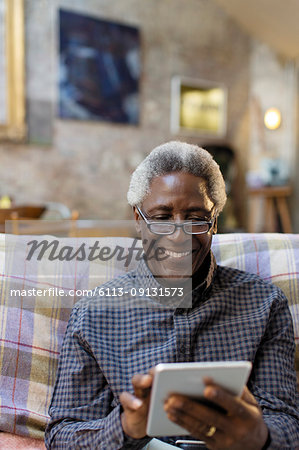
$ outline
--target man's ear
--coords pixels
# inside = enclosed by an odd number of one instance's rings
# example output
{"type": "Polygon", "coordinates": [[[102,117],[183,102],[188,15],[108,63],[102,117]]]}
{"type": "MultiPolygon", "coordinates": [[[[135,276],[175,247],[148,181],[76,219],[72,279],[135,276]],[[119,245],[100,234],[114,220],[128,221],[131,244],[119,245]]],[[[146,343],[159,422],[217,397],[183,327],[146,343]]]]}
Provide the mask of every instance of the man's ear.
{"type": "Polygon", "coordinates": [[[217,227],[218,217],[216,217],[212,228],[212,234],[216,234],[217,232],[217,227]]]}
{"type": "Polygon", "coordinates": [[[135,226],[137,233],[140,233],[141,232],[141,228],[140,221],[141,219],[139,214],[135,206],[133,208],[133,213],[135,222],[135,226]]]}

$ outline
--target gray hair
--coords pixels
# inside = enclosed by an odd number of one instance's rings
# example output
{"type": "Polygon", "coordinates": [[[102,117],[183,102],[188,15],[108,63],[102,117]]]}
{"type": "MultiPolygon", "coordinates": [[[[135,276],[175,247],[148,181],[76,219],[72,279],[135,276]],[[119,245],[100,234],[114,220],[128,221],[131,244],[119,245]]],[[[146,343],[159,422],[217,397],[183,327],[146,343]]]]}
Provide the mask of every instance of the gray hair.
{"type": "Polygon", "coordinates": [[[186,172],[205,179],[207,184],[207,189],[209,198],[214,204],[218,215],[222,210],[226,201],[225,183],[218,164],[214,161],[210,153],[198,146],[178,141],[172,141],[154,148],[151,152],[138,166],[131,176],[131,180],[127,196],[128,203],[132,206],[140,205],[150,192],[150,187],[152,180],[156,177],[164,175],[173,172],[186,172]]]}

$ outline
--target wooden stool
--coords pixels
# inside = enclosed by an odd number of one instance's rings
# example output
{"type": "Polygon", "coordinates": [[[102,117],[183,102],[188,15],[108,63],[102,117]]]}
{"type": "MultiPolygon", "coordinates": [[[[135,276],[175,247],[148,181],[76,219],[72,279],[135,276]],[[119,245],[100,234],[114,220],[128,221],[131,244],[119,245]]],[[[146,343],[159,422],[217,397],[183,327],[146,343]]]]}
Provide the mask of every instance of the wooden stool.
{"type": "Polygon", "coordinates": [[[292,233],[291,220],[287,204],[287,197],[291,196],[292,190],[290,186],[266,186],[268,187],[252,188],[248,188],[249,202],[249,209],[248,232],[252,233],[257,232],[256,227],[258,211],[256,199],[261,197],[264,201],[264,208],[263,221],[266,232],[274,232],[279,231],[277,228],[277,216],[279,217],[283,233],[292,233]]]}

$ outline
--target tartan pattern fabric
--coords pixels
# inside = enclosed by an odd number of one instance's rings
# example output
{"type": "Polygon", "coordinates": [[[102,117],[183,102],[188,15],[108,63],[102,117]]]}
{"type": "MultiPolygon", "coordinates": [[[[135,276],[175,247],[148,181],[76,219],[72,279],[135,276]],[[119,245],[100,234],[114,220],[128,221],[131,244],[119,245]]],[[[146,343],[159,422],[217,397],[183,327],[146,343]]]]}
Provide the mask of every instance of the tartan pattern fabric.
{"type": "Polygon", "coordinates": [[[299,234],[259,233],[261,234],[253,234],[237,233],[233,234],[216,235],[213,240],[213,252],[219,264],[235,268],[259,275],[263,279],[276,285],[283,291],[287,298],[293,320],[296,348],[296,367],[299,371],[299,234]]]}
{"type": "MultiPolygon", "coordinates": [[[[49,251],[47,251],[41,260],[28,263],[24,249],[27,243],[34,239],[54,241],[52,236],[11,236],[0,234],[0,430],[36,438],[43,438],[45,427],[48,420],[48,411],[55,379],[60,349],[72,306],[81,297],[66,296],[61,298],[57,290],[46,296],[35,295],[24,297],[11,295],[11,290],[29,290],[34,288],[46,292],[48,288],[61,289],[67,294],[70,290],[77,291],[90,289],[122,273],[126,270],[121,263],[110,260],[104,263],[100,261],[93,263],[85,261],[67,263],[57,260],[49,262],[49,251]]],[[[84,239],[64,238],[59,240],[59,246],[70,245],[78,248],[83,241],[90,246],[96,239],[84,239]]],[[[98,238],[102,245],[115,247],[115,240],[108,238],[98,238]]],[[[117,243],[126,248],[132,243],[132,238],[119,238],[117,243]]]]}
{"type": "Polygon", "coordinates": [[[5,240],[1,234],[1,241],[0,302],[0,370],[1,393],[0,408],[0,430],[4,431],[37,438],[43,438],[45,426],[48,419],[48,409],[57,368],[57,361],[70,310],[64,307],[60,297],[54,294],[48,297],[15,297],[11,295],[11,289],[22,290],[34,288],[43,290],[51,286],[61,286],[66,282],[65,289],[70,288],[76,281],[75,273],[68,276],[58,269],[58,264],[52,264],[53,271],[47,278],[43,272],[43,262],[36,266],[36,270],[28,272],[25,257],[21,260],[15,246],[15,241],[5,240]],[[7,253],[4,260],[4,249],[7,253]]]}
{"type": "MultiPolygon", "coordinates": [[[[42,289],[51,286],[66,289],[93,289],[99,284],[127,271],[121,264],[112,260],[104,264],[100,260],[91,263],[81,262],[77,264],[67,265],[56,262],[49,267],[45,262],[47,256],[36,264],[34,271],[28,272],[24,258],[17,258],[15,252],[7,244],[5,249],[4,235],[0,235],[0,430],[22,435],[42,438],[48,419],[48,410],[57,368],[57,364],[63,337],[67,324],[71,306],[77,299],[72,297],[66,307],[59,295],[52,295],[47,298],[32,297],[29,307],[24,307],[24,298],[11,299],[10,289],[38,287],[42,289]],[[4,250],[14,256],[4,261],[4,250]]],[[[219,264],[227,265],[258,274],[262,277],[278,285],[285,293],[291,306],[295,327],[296,342],[299,343],[299,307],[298,303],[299,293],[299,235],[261,234],[229,234],[214,236],[213,251],[219,264]]],[[[125,248],[129,247],[132,240],[128,238],[119,238],[117,243],[125,248]]],[[[108,245],[115,245],[115,241],[108,239],[98,239],[108,245]]],[[[131,267],[136,266],[133,260],[131,267]]],[[[70,242],[70,237],[64,241],[70,242]]]]}

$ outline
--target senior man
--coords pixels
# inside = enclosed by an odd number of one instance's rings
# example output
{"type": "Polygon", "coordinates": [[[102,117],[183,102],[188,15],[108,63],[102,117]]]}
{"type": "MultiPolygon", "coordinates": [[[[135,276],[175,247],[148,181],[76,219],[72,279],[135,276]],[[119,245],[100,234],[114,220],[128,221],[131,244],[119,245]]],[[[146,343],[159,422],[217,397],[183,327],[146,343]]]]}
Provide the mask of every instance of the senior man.
{"type": "MultiPolygon", "coordinates": [[[[151,295],[141,303],[126,293],[118,304],[112,304],[96,294],[94,298],[81,300],[73,309],[62,348],[57,378],[50,410],[51,420],[46,432],[46,448],[71,449],[142,449],[150,440],[146,433],[149,397],[152,381],[151,368],[162,362],[218,361],[223,360],[250,360],[253,364],[253,371],[240,399],[213,384],[212,380],[206,380],[205,397],[222,407],[222,412],[175,393],[165,400],[164,408],[170,419],[190,432],[192,439],[204,440],[208,449],[299,449],[298,403],[294,367],[294,338],[291,318],[285,296],[277,287],[264,282],[257,276],[233,269],[218,266],[210,249],[213,235],[217,230],[217,217],[225,205],[226,198],[224,181],[218,166],[208,152],[196,146],[180,142],[169,142],[154,149],[133,173],[127,199],[133,208],[137,231],[140,232],[146,256],[133,271],[106,284],[126,292],[141,287],[151,293],[162,293],[166,286],[177,287],[183,295],[166,304],[166,297],[151,295]],[[163,249],[163,257],[153,257],[154,250],[163,249]]],[[[163,441],[175,445],[176,438],[164,437],[163,441]]]]}

